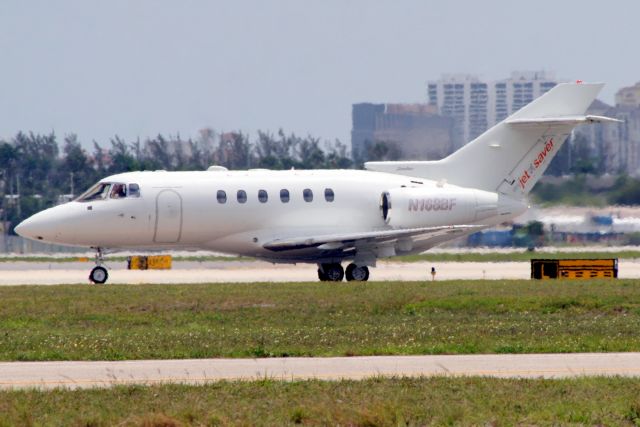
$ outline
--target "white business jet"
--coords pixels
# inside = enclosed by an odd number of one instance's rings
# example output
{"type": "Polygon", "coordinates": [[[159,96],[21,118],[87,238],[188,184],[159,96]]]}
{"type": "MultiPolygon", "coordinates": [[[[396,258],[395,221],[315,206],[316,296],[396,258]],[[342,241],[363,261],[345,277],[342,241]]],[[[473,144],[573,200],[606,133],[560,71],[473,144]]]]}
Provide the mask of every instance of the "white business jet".
{"type": "Polygon", "coordinates": [[[66,245],[91,247],[96,250],[96,265],[88,278],[94,283],[105,283],[108,277],[102,256],[104,250],[133,249],[165,250],[176,249],[203,249],[258,258],[279,263],[314,263],[318,265],[318,278],[323,281],[368,280],[369,272],[379,258],[422,252],[438,244],[514,218],[527,210],[526,195],[539,179],[574,127],[582,123],[618,121],[612,118],[584,115],[603,85],[578,83],[560,84],[446,158],[436,161],[367,162],[364,170],[263,170],[231,171],[215,166],[206,171],[177,172],[151,171],[122,173],[105,178],[74,201],[39,212],[18,225],[15,230],[21,236],[40,241],[66,245]]]}

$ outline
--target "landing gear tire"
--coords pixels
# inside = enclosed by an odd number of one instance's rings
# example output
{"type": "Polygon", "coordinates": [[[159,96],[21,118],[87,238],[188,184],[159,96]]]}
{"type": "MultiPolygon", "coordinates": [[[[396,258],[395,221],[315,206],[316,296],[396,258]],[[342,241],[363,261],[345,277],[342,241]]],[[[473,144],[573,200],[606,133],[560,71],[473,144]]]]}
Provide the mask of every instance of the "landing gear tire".
{"type": "Polygon", "coordinates": [[[103,284],[107,281],[108,277],[108,274],[107,269],[101,266],[97,266],[92,269],[90,273],[89,280],[95,284],[103,284]]]}
{"type": "Polygon", "coordinates": [[[367,281],[369,277],[369,271],[367,266],[357,266],[356,264],[352,263],[347,266],[345,274],[347,281],[367,281]]]}
{"type": "Polygon", "coordinates": [[[318,270],[318,275],[321,281],[328,281],[339,282],[343,280],[344,276],[344,271],[342,267],[339,263],[334,263],[330,264],[322,264],[318,270]]]}

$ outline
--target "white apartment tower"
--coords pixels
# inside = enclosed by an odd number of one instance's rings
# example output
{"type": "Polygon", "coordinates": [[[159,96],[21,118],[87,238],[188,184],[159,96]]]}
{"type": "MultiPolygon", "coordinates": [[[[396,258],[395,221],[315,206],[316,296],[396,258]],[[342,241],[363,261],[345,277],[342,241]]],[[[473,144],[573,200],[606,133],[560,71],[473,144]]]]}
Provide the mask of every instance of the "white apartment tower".
{"type": "Polygon", "coordinates": [[[553,73],[544,71],[531,71],[527,72],[512,72],[510,78],[496,81],[483,81],[478,76],[458,74],[444,75],[440,80],[428,82],[427,96],[429,104],[436,105],[440,115],[454,118],[454,144],[456,149],[479,136],[489,127],[501,121],[556,85],[557,81],[553,73]]]}

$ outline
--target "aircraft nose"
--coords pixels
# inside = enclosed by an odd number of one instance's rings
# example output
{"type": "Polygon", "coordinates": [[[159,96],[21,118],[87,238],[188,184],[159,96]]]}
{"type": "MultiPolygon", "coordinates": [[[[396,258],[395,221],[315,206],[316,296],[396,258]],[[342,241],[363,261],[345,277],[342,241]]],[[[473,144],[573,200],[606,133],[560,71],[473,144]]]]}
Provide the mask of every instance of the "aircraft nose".
{"type": "Polygon", "coordinates": [[[15,233],[22,237],[37,240],[44,240],[41,232],[40,234],[42,223],[36,218],[37,214],[24,220],[14,228],[15,233]]]}
{"type": "Polygon", "coordinates": [[[14,231],[21,236],[29,239],[51,243],[62,244],[71,244],[75,243],[74,238],[76,227],[77,207],[71,203],[67,203],[62,205],[56,206],[37,213],[23,221],[15,227],[14,231]]]}
{"type": "Polygon", "coordinates": [[[14,229],[15,233],[23,237],[25,237],[25,221],[22,221],[21,223],[17,225],[14,229]]]}

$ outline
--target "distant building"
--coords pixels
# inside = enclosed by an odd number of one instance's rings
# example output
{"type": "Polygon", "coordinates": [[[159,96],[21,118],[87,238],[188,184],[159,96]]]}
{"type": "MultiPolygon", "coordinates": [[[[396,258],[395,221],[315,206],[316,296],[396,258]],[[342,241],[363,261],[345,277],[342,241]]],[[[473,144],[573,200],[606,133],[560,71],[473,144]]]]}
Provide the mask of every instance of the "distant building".
{"type": "Polygon", "coordinates": [[[480,81],[476,75],[446,75],[438,81],[428,83],[428,98],[429,104],[435,106],[440,114],[454,119],[453,137],[454,141],[454,149],[459,148],[467,142],[475,138],[487,129],[489,122],[489,83],[480,81]]]}
{"type": "Polygon", "coordinates": [[[435,107],[427,104],[383,104],[361,103],[352,105],[352,130],[351,137],[353,158],[357,161],[364,161],[369,160],[369,152],[376,143],[383,143],[392,148],[400,159],[438,160],[451,153],[453,148],[451,135],[453,120],[437,114],[435,107]]]}
{"type": "Polygon", "coordinates": [[[619,90],[616,94],[615,98],[615,102],[617,107],[621,107],[640,108],[640,81],[633,86],[623,88],[619,90]]]}
{"type": "MultiPolygon", "coordinates": [[[[401,159],[441,159],[474,139],[490,127],[503,120],[552,88],[559,82],[552,73],[544,71],[513,72],[509,78],[495,81],[485,81],[474,75],[444,75],[440,80],[427,82],[427,104],[353,104],[352,152],[357,161],[366,160],[368,151],[379,141],[396,148],[401,159]]],[[[557,155],[558,168],[550,168],[549,173],[570,174],[579,159],[578,153],[585,150],[571,150],[583,146],[589,154],[597,173],[640,175],[640,81],[633,86],[622,88],[615,95],[615,107],[596,99],[587,113],[622,119],[622,124],[597,124],[576,127],[573,137],[557,155]]]]}
{"type": "Polygon", "coordinates": [[[602,115],[619,119],[624,122],[616,124],[595,124],[576,128],[575,133],[586,137],[593,152],[593,157],[599,160],[598,173],[620,174],[624,173],[636,176],[640,176],[640,82],[634,86],[622,88],[615,95],[616,105],[612,106],[596,99],[587,112],[596,115],[602,115]]]}
{"type": "Polygon", "coordinates": [[[454,119],[454,149],[459,148],[477,137],[490,127],[504,119],[556,85],[557,81],[552,73],[544,71],[529,71],[527,72],[513,72],[509,78],[496,81],[483,81],[477,76],[460,74],[444,75],[440,80],[428,82],[427,89],[427,96],[429,104],[435,106],[440,114],[454,119]]]}

